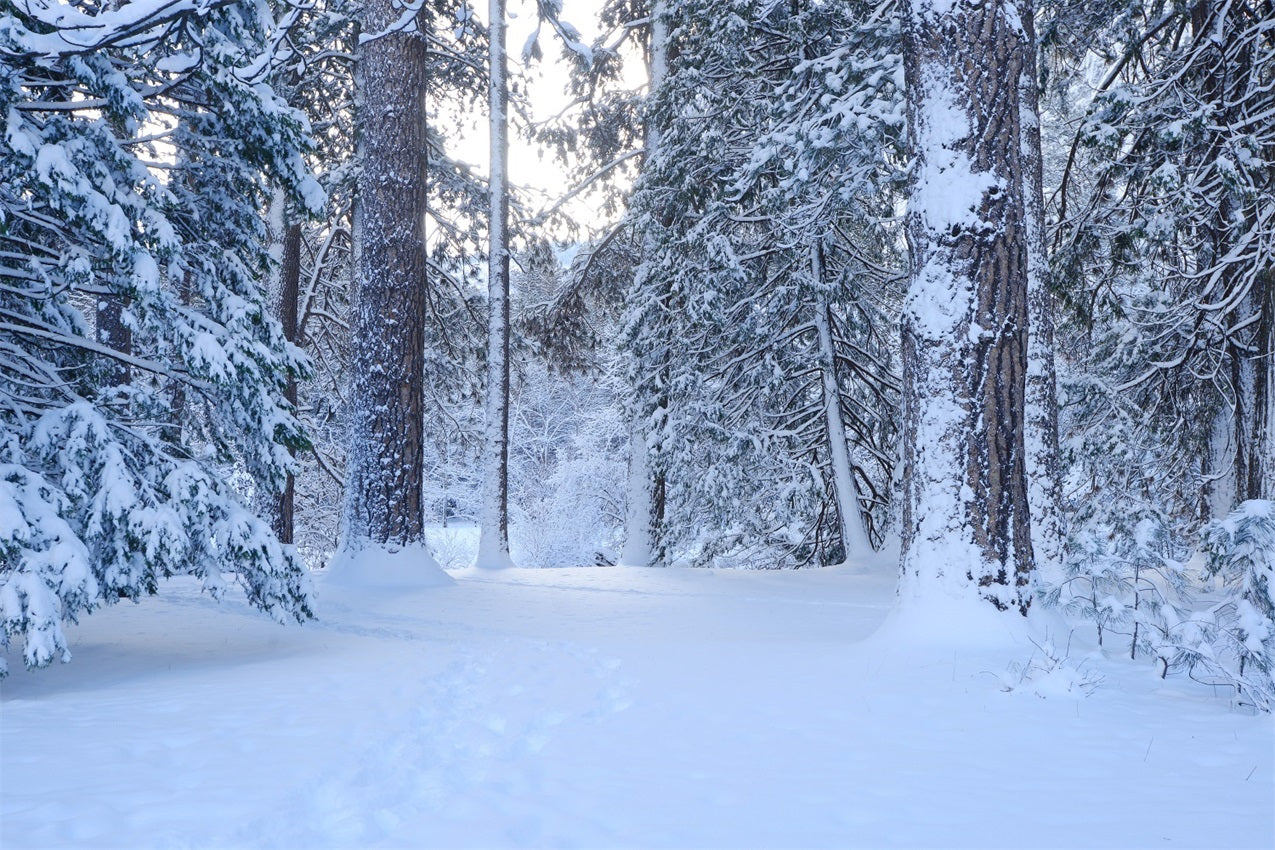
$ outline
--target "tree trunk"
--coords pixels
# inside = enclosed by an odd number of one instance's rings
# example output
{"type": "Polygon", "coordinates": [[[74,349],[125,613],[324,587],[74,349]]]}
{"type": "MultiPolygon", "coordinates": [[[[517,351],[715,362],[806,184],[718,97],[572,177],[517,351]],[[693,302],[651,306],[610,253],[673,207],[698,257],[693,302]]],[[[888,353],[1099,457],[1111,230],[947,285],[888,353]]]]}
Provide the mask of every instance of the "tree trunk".
{"type": "Polygon", "coordinates": [[[623,566],[647,566],[652,564],[654,553],[651,541],[652,493],[652,479],[648,466],[648,451],[642,430],[635,425],[630,428],[629,441],[629,462],[626,498],[625,539],[618,563],[623,566]]]}
{"type": "Polygon", "coordinates": [[[351,346],[350,446],[345,491],[345,548],[350,552],[371,544],[392,549],[423,543],[423,415],[425,250],[424,245],[425,173],[425,105],[426,50],[424,41],[412,32],[385,32],[399,18],[399,8],[389,0],[370,0],[362,8],[360,43],[356,67],[356,107],[359,171],[355,213],[355,299],[351,346]]]}
{"type": "Polygon", "coordinates": [[[480,538],[476,565],[481,568],[501,568],[511,566],[508,538],[508,449],[510,374],[509,353],[510,339],[508,205],[508,103],[505,0],[489,0],[489,104],[491,176],[489,186],[490,218],[489,226],[488,327],[486,406],[486,429],[480,538]]]}
{"type": "Polygon", "coordinates": [[[990,0],[978,5],[930,0],[910,0],[905,55],[915,162],[907,229],[912,249],[912,274],[903,317],[904,414],[904,516],[902,570],[913,597],[944,595],[985,599],[998,609],[1029,612],[1034,564],[1026,468],[1025,419],[1028,335],[1029,247],[1027,193],[1032,182],[1024,147],[1022,79],[1035,47],[1022,23],[1032,17],[1031,3],[990,0]]]}
{"type": "Polygon", "coordinates": [[[1254,361],[1255,378],[1253,462],[1252,479],[1252,499],[1275,499],[1275,363],[1271,363],[1275,355],[1275,269],[1268,269],[1257,278],[1256,296],[1259,307],[1259,320],[1254,361]]]}
{"type": "MultiPolygon", "coordinates": [[[[640,418],[630,423],[630,447],[625,536],[620,564],[631,566],[663,566],[665,561],[663,526],[667,488],[664,471],[652,462],[649,439],[653,425],[640,418]]],[[[657,0],[652,7],[650,28],[649,91],[652,96],[668,76],[669,36],[665,2],[657,0]]],[[[655,121],[648,118],[644,130],[645,161],[650,162],[657,154],[660,143],[660,130],[655,121]]],[[[649,238],[644,241],[644,257],[649,259],[654,252],[649,238]]]]}
{"type": "MultiPolygon", "coordinates": [[[[300,296],[301,226],[298,222],[287,226],[284,233],[278,308],[279,317],[285,337],[289,343],[298,344],[298,304],[300,296]]],[[[293,473],[288,473],[283,490],[279,495],[274,516],[274,530],[280,542],[290,544],[294,542],[295,494],[295,479],[293,473]]],[[[285,397],[295,411],[298,400],[296,380],[290,377],[285,390],[285,397]]],[[[290,449],[290,454],[295,455],[295,450],[290,449]]]]}
{"type": "Polygon", "coordinates": [[[1275,447],[1275,423],[1273,419],[1272,396],[1275,386],[1272,377],[1272,359],[1275,355],[1275,287],[1270,286],[1275,273],[1269,271],[1255,276],[1251,291],[1245,300],[1241,318],[1254,317],[1255,327],[1246,347],[1232,346],[1232,355],[1235,366],[1233,380],[1237,400],[1234,417],[1237,447],[1235,455],[1237,486],[1236,501],[1275,498],[1275,458],[1271,455],[1275,447]]]}
{"type": "MultiPolygon", "coordinates": [[[[836,356],[827,300],[821,297],[816,305],[815,320],[819,341],[826,434],[829,447],[829,459],[838,514],[844,562],[872,554],[872,549],[864,524],[858,489],[850,459],[844,422],[841,409],[841,396],[836,373],[836,356]]],[[[817,243],[811,247],[812,275],[817,285],[823,281],[824,267],[821,246],[817,243]]]]}
{"type": "MultiPolygon", "coordinates": [[[[169,394],[170,402],[170,419],[161,430],[161,438],[175,446],[180,446],[183,441],[185,425],[187,400],[185,384],[180,381],[173,380],[169,394]]],[[[188,270],[182,270],[177,283],[179,299],[182,305],[189,306],[193,298],[191,274],[188,270]]]]}
{"type": "Polygon", "coordinates": [[[1033,552],[1042,579],[1053,584],[1063,580],[1063,550],[1066,537],[1062,475],[1059,453],[1058,411],[1054,342],[1055,324],[1046,248],[1040,123],[1038,110],[1039,88],[1036,59],[1034,19],[1030,8],[1020,11],[1027,47],[1020,75],[1020,146],[1024,184],[1024,215],[1027,255],[1028,338],[1026,392],[1027,406],[1024,427],[1033,552]]]}
{"type": "MultiPolygon", "coordinates": [[[[105,294],[98,297],[96,303],[96,341],[115,351],[128,356],[132,354],[132,332],[123,322],[123,311],[126,304],[126,297],[115,294],[105,294]]],[[[101,377],[101,386],[124,386],[132,381],[132,369],[128,364],[113,359],[103,358],[105,373],[101,377]]]]}

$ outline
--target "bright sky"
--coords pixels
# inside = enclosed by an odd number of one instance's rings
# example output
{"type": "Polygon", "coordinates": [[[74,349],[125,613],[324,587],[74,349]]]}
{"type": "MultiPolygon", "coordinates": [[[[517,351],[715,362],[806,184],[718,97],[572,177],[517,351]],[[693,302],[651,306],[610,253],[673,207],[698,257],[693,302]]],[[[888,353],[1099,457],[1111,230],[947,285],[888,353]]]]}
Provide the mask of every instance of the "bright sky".
{"type": "MultiPolygon", "coordinates": [[[[570,190],[584,174],[573,174],[549,152],[540,150],[516,133],[510,133],[510,182],[525,190],[535,210],[549,207],[570,190]]],[[[550,27],[544,25],[540,32],[540,45],[543,56],[530,70],[529,91],[535,121],[544,120],[560,112],[571,101],[566,93],[569,71],[561,56],[561,43],[550,27]]],[[[521,63],[522,51],[536,24],[536,3],[532,0],[508,0],[510,21],[508,39],[511,76],[526,70],[521,63]]],[[[487,173],[489,158],[486,113],[477,113],[456,147],[456,155],[483,173],[487,173]]],[[[597,17],[603,0],[564,0],[562,19],[580,30],[584,44],[591,44],[598,35],[597,17]]],[[[602,229],[609,223],[601,212],[585,196],[564,204],[564,209],[586,228],[602,229]]],[[[644,83],[645,69],[639,56],[626,60],[626,85],[636,86],[644,83]]],[[[476,8],[477,13],[485,18],[486,8],[476,8]]]]}

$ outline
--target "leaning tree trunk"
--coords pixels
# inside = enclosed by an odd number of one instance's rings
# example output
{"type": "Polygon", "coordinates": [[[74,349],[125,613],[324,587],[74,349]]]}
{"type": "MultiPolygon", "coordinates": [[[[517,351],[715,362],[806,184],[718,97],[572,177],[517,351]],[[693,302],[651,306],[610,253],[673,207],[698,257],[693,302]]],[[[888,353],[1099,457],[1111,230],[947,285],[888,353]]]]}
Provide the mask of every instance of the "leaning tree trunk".
{"type": "Polygon", "coordinates": [[[401,12],[391,0],[371,0],[362,6],[361,28],[364,36],[359,47],[356,68],[356,111],[360,168],[355,205],[355,305],[351,341],[351,401],[345,499],[345,548],[351,552],[368,545],[392,548],[424,543],[422,502],[425,249],[423,238],[425,199],[425,95],[426,44],[415,32],[391,31],[401,12]]]}
{"type": "Polygon", "coordinates": [[[912,273],[903,319],[904,423],[904,516],[902,569],[911,597],[942,595],[985,599],[998,609],[1027,613],[1031,603],[1033,558],[1024,437],[1028,338],[1028,201],[1030,160],[1024,157],[1022,78],[1034,46],[1022,22],[1032,17],[1031,3],[990,0],[978,5],[937,0],[910,0],[905,57],[915,158],[915,181],[909,201],[908,232],[912,247],[912,273]]]}
{"type": "MultiPolygon", "coordinates": [[[[824,410],[825,432],[828,443],[831,475],[838,514],[843,557],[845,562],[871,555],[872,549],[864,523],[857,485],[849,452],[836,369],[836,352],[833,339],[829,305],[825,297],[819,297],[815,307],[815,322],[819,345],[822,397],[824,410]]],[[[822,247],[816,242],[811,248],[811,273],[817,287],[822,287],[824,272],[822,247]]]]}
{"type": "Polygon", "coordinates": [[[510,369],[509,357],[510,337],[508,207],[508,96],[506,50],[506,16],[504,0],[489,0],[489,105],[491,173],[489,187],[490,215],[489,225],[488,332],[485,454],[483,476],[480,538],[476,564],[479,568],[499,568],[511,566],[508,537],[508,456],[510,369]]]}

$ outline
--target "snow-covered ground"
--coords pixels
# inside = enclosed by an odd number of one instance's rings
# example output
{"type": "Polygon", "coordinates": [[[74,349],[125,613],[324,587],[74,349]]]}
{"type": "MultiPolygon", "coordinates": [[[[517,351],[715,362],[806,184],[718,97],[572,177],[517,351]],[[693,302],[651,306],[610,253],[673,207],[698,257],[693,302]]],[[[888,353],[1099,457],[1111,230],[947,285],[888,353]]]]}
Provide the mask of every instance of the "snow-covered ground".
{"type": "Polygon", "coordinates": [[[893,605],[894,575],[888,568],[745,572],[602,568],[453,573],[454,583],[412,590],[315,579],[319,621],[302,627],[278,627],[237,601],[212,602],[187,580],[171,580],[156,599],[97,612],[70,631],[74,662],[28,674],[13,647],[2,700],[0,847],[32,847],[740,847],[1275,847],[1274,723],[1185,680],[1160,681],[1149,666],[1087,655],[1085,636],[1072,637],[1071,659],[1105,680],[1086,697],[1071,675],[1044,677],[1007,692],[1008,662],[1028,663],[1034,647],[979,649],[956,638],[946,647],[904,646],[874,633],[893,605]]]}

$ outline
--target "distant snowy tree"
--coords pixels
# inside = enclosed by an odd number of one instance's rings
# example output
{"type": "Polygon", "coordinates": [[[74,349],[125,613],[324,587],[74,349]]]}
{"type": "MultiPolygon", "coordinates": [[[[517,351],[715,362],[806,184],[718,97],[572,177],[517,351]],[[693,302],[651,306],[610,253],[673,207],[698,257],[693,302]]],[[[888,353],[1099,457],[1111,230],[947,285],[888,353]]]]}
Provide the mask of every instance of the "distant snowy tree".
{"type": "Polygon", "coordinates": [[[835,561],[870,549],[864,523],[874,505],[881,521],[893,463],[890,449],[897,387],[890,362],[892,249],[880,222],[891,217],[887,186],[900,175],[899,133],[902,127],[897,21],[885,7],[682,2],[668,6],[666,79],[654,96],[648,121],[659,133],[660,148],[648,151],[633,203],[636,228],[642,233],[642,258],[627,305],[622,341],[627,356],[634,420],[649,431],[642,445],[656,485],[656,552],[711,562],[773,566],[835,561]]]}
{"type": "Polygon", "coordinates": [[[1050,44],[1080,67],[1073,70],[1062,61],[1057,76],[1081,79],[1072,86],[1083,93],[1096,61],[1102,71],[1066,162],[1059,199],[1055,259],[1060,289],[1067,294],[1076,326],[1072,395],[1086,410],[1070,424],[1074,439],[1094,443],[1115,426],[1129,434],[1124,443],[1141,447],[1127,467],[1092,451],[1079,458],[1094,485],[1105,490],[1110,476],[1138,474],[1166,510],[1199,523],[1228,511],[1240,500],[1271,497],[1275,483],[1271,424],[1275,419],[1275,375],[1269,353],[1275,349],[1275,173],[1270,166],[1275,145],[1275,12],[1263,2],[1175,3],[1058,4],[1050,44]]]}
{"type": "Polygon", "coordinates": [[[625,430],[613,384],[594,370],[586,372],[561,372],[539,358],[526,358],[516,370],[511,409],[511,516],[514,522],[513,543],[524,563],[537,566],[578,566],[615,562],[623,518],[625,430]]]}
{"type": "Polygon", "coordinates": [[[307,127],[266,83],[283,32],[263,4],[223,3],[210,6],[132,4],[98,9],[0,4],[0,105],[8,117],[0,165],[0,607],[4,644],[20,636],[29,667],[68,657],[62,623],[101,604],[156,592],[161,576],[195,574],[215,596],[237,581],[254,604],[282,620],[310,616],[301,564],[226,482],[226,469],[240,468],[265,489],[281,488],[292,463],[288,449],[307,445],[284,392],[289,379],[304,373],[305,361],[269,314],[262,292],[269,264],[265,215],[273,181],[303,210],[320,211],[324,195],[301,161],[307,127]]]}

